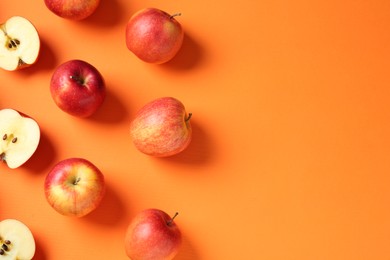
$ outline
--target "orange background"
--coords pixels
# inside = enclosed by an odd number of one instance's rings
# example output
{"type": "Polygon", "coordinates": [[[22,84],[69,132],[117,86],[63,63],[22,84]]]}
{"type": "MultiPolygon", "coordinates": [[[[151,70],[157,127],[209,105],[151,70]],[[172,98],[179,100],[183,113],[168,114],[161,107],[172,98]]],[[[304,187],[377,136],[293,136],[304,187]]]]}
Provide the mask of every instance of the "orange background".
{"type": "Polygon", "coordinates": [[[16,72],[0,71],[0,107],[17,109],[36,119],[41,126],[42,138],[38,150],[22,168],[10,170],[3,164],[0,168],[0,219],[15,218],[27,224],[33,232],[37,243],[36,259],[52,260],[87,259],[126,259],[123,243],[125,229],[134,215],[142,209],[156,207],[169,213],[180,212],[176,221],[184,234],[184,243],[176,260],[299,259],[315,260],[330,259],[390,259],[390,76],[390,0],[313,1],[309,0],[221,1],[151,1],[103,0],[95,14],[86,20],[78,22],[65,20],[52,14],[41,1],[3,1],[0,5],[0,18],[2,22],[14,15],[25,16],[38,28],[42,43],[41,55],[35,66],[16,72]],[[152,99],[170,95],[181,100],[192,114],[193,140],[189,148],[180,155],[163,159],[152,158],[139,153],[132,144],[129,134],[129,125],[137,110],[152,99]],[[80,219],[65,217],[55,212],[46,202],[43,191],[44,178],[54,164],[67,157],[83,157],[94,163],[105,174],[108,189],[105,199],[96,211],[80,219]],[[133,13],[144,7],[157,7],[170,13],[181,12],[179,19],[186,33],[184,45],[175,59],[164,65],[152,65],[141,62],[126,49],[124,34],[126,23],[133,13]],[[80,119],[67,115],[56,107],[49,93],[49,82],[55,67],[68,60],[76,58],[84,60],[97,67],[106,80],[108,95],[101,109],[89,119],[80,119]]]}

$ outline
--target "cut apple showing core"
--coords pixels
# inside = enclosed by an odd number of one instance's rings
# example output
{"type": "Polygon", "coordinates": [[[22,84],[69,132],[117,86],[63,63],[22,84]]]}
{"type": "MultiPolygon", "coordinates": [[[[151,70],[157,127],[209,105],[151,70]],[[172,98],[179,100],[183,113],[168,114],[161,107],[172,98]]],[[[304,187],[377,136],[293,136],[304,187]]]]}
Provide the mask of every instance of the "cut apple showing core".
{"type": "Polygon", "coordinates": [[[35,63],[38,58],[40,47],[40,39],[37,30],[31,22],[25,18],[20,16],[13,16],[4,23],[0,25],[0,67],[9,71],[13,71],[25,67],[27,67],[35,63]]]}
{"type": "Polygon", "coordinates": [[[18,220],[12,219],[7,219],[0,222],[0,260],[16,260],[14,259],[22,260],[28,260],[32,259],[35,253],[36,247],[34,238],[32,233],[28,227],[25,224],[18,220]]]}
{"type": "Polygon", "coordinates": [[[15,110],[11,109],[2,109],[0,112],[0,161],[6,162],[9,168],[13,169],[22,165],[33,155],[37,148],[40,140],[40,128],[36,121],[31,118],[23,116],[15,110]]]}

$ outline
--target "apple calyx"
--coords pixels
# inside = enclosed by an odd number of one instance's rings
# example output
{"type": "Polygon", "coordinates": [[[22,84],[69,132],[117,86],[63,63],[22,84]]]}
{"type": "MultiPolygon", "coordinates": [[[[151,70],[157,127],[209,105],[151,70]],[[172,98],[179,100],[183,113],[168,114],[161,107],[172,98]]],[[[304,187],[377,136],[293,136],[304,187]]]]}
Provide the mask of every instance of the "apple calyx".
{"type": "Polygon", "coordinates": [[[172,218],[168,221],[167,222],[166,224],[169,226],[171,226],[174,220],[178,215],[180,213],[176,212],[172,218]]]}

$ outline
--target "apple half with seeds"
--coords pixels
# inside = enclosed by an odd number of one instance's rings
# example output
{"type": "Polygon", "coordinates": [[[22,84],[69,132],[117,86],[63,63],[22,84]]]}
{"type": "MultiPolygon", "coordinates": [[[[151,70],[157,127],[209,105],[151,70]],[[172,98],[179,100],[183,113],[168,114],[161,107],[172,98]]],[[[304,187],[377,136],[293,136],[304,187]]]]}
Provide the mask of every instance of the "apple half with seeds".
{"type": "Polygon", "coordinates": [[[25,224],[18,220],[14,219],[6,219],[0,222],[0,260],[13,260],[17,259],[22,260],[28,260],[32,259],[35,253],[36,248],[35,241],[33,235],[31,231],[25,224]]]}
{"type": "Polygon", "coordinates": [[[40,129],[38,123],[33,119],[24,115],[13,109],[8,108],[0,110],[0,161],[5,162],[11,170],[18,167],[23,164],[33,155],[37,148],[40,140],[40,129]]]}
{"type": "Polygon", "coordinates": [[[14,71],[34,64],[38,58],[40,50],[40,39],[37,31],[34,25],[26,18],[19,16],[13,16],[4,23],[0,25],[0,68],[10,71],[14,71]]]}

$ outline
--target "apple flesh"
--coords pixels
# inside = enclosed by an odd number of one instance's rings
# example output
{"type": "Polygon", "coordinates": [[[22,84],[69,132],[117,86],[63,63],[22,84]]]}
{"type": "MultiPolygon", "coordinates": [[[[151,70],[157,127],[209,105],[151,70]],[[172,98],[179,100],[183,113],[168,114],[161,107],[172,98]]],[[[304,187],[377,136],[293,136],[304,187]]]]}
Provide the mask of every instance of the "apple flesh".
{"type": "Polygon", "coordinates": [[[64,18],[71,20],[82,20],[88,17],[93,14],[99,5],[100,0],[45,0],[45,4],[49,10],[58,16],[64,18]]]}
{"type": "Polygon", "coordinates": [[[7,108],[0,110],[0,160],[6,163],[10,169],[14,169],[24,164],[35,152],[39,144],[40,138],[40,129],[38,123],[33,119],[20,114],[17,110],[7,108]]]}
{"type": "Polygon", "coordinates": [[[50,91],[53,99],[57,106],[63,111],[71,115],[78,117],[88,117],[95,113],[101,106],[106,96],[106,89],[104,80],[101,74],[93,65],[81,60],[70,60],[58,66],[53,73],[50,84],[50,91]]]}
{"type": "Polygon", "coordinates": [[[148,63],[160,64],[165,63],[172,59],[179,51],[182,45],[184,34],[181,24],[174,18],[180,13],[171,15],[161,10],[154,8],[147,8],[139,11],[132,16],[129,20],[126,27],[126,44],[128,49],[140,59],[148,63]]]}
{"type": "Polygon", "coordinates": [[[40,50],[40,39],[37,31],[33,24],[26,18],[19,16],[13,16],[4,23],[0,25],[0,68],[9,71],[14,71],[23,68],[28,67],[36,62],[38,58],[40,50]]]}
{"type": "Polygon", "coordinates": [[[35,254],[36,247],[35,242],[33,235],[31,231],[25,224],[18,220],[14,219],[6,219],[0,222],[0,259],[5,260],[13,260],[17,259],[28,260],[32,259],[35,254]]]}
{"type": "Polygon", "coordinates": [[[105,192],[105,183],[103,174],[96,166],[86,159],[80,158],[68,158],[56,164],[46,177],[44,185],[45,195],[48,202],[58,213],[67,216],[82,217],[88,214],[97,208],[103,199],[105,192]]]}
{"type": "Polygon", "coordinates": [[[125,250],[128,257],[133,260],[170,260],[174,258],[180,249],[182,242],[182,235],[180,230],[174,221],[174,219],[177,215],[177,213],[172,217],[163,211],[158,209],[146,209],[137,214],[132,220],[127,229],[125,236],[125,250]]]}
{"type": "Polygon", "coordinates": [[[184,150],[191,143],[192,130],[190,122],[191,113],[187,114],[184,105],[178,99],[171,97],[161,97],[150,102],[140,109],[131,123],[130,128],[130,133],[134,144],[137,149],[145,154],[157,157],[165,157],[174,155],[184,150]]]}

